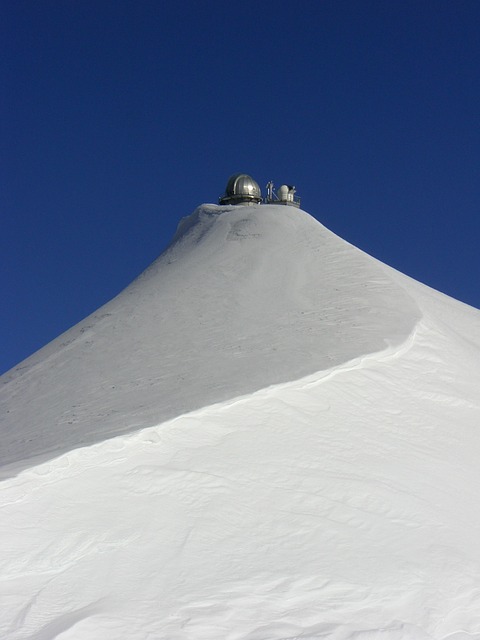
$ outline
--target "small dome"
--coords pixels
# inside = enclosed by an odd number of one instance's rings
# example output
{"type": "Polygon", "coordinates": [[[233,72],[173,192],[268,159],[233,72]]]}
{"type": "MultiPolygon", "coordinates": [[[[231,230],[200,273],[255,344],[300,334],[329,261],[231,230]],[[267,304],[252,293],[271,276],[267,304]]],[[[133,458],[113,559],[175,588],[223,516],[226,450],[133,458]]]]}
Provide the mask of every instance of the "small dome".
{"type": "Polygon", "coordinates": [[[261,191],[257,182],[247,174],[239,173],[231,176],[227,183],[225,193],[219,200],[220,204],[251,204],[260,203],[262,199],[261,191]]]}

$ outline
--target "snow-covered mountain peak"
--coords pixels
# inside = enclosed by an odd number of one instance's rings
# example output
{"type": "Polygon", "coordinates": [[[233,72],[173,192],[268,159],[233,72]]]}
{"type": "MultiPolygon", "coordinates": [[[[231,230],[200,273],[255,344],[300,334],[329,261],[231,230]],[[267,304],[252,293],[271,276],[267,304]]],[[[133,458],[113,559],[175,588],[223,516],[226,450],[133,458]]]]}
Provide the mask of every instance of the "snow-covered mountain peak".
{"type": "Polygon", "coordinates": [[[182,222],[169,248],[121,294],[3,377],[0,392],[1,427],[0,598],[0,638],[8,640],[286,640],[480,640],[480,312],[436,292],[387,267],[338,238],[304,212],[285,206],[203,206],[182,222]]]}
{"type": "Polygon", "coordinates": [[[411,333],[420,315],[417,305],[381,264],[334,235],[308,214],[295,208],[280,206],[226,206],[204,205],[183,221],[169,248],[138,278],[117,297],[4,376],[1,398],[7,419],[1,456],[2,463],[18,461],[27,457],[49,454],[155,424],[198,408],[301,377],[401,342],[411,333]]]}

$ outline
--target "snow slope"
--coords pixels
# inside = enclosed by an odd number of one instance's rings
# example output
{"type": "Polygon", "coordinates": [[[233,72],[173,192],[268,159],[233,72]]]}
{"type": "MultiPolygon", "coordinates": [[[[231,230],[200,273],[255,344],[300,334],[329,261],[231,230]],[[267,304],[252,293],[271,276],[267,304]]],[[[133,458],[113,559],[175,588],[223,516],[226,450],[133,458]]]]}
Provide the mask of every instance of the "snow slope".
{"type": "Polygon", "coordinates": [[[118,297],[2,378],[2,467],[0,533],[0,637],[15,640],[145,640],[271,640],[315,639],[354,640],[480,640],[480,313],[407,278],[345,243],[303,212],[285,207],[218,207],[207,204],[183,222],[170,249],[118,297]]]}

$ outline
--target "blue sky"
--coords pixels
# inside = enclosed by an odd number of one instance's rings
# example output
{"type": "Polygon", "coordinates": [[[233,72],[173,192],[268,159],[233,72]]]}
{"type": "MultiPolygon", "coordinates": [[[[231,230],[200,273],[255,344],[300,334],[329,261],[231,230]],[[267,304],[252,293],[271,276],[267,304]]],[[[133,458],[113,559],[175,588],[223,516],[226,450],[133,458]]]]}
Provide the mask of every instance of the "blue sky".
{"type": "Polygon", "coordinates": [[[113,297],[158,256],[173,234],[179,219],[204,202],[216,202],[231,172],[249,172],[263,187],[268,179],[297,185],[303,208],[340,236],[403,272],[473,306],[480,307],[480,220],[480,3],[476,0],[324,0],[292,2],[167,2],[147,0],[4,0],[0,9],[1,125],[2,299],[0,372],[7,370],[113,297]]]}

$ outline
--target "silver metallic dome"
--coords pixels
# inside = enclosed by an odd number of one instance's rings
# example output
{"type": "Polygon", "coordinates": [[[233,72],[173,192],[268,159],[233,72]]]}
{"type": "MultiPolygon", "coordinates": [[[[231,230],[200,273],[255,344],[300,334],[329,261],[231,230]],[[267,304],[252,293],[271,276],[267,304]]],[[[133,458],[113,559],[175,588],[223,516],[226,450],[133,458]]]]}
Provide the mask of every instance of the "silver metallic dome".
{"type": "Polygon", "coordinates": [[[260,203],[262,200],[261,190],[257,182],[247,174],[242,173],[238,173],[231,176],[228,180],[224,195],[220,197],[219,202],[221,204],[253,204],[260,203]]]}

